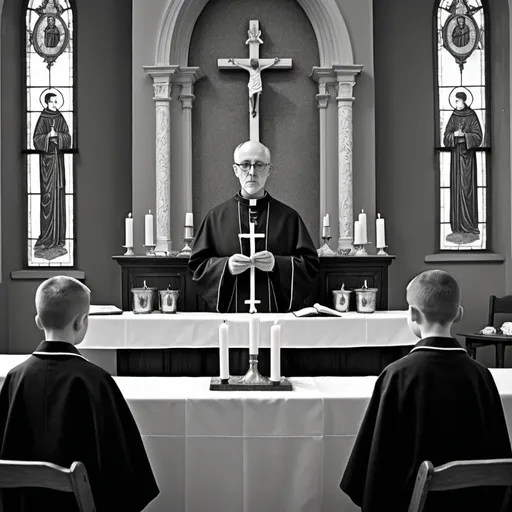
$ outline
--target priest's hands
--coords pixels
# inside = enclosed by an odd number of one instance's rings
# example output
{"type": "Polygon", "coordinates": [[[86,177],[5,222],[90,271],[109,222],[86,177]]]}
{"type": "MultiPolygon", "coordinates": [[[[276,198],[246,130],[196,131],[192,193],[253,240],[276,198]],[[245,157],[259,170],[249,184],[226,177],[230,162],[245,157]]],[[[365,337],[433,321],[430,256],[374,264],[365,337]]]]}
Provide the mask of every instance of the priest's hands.
{"type": "Polygon", "coordinates": [[[242,273],[253,266],[253,265],[260,270],[266,272],[272,271],[275,265],[275,259],[273,254],[268,251],[261,251],[256,253],[255,252],[253,259],[242,254],[235,254],[230,257],[228,261],[228,266],[229,270],[232,275],[237,275],[242,273]]]}
{"type": "Polygon", "coordinates": [[[229,258],[228,263],[229,270],[232,275],[237,275],[242,273],[253,265],[249,257],[242,254],[234,254],[229,258]]]}
{"type": "Polygon", "coordinates": [[[261,251],[254,254],[253,260],[255,267],[262,271],[267,272],[272,271],[275,265],[275,257],[271,252],[267,251],[261,251]]]}

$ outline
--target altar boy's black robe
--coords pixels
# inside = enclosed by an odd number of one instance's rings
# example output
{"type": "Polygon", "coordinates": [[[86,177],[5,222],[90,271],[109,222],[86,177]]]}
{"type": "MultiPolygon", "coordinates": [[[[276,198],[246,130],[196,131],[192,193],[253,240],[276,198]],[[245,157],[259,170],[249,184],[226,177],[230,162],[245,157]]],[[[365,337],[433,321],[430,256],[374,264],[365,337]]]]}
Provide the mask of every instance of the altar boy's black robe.
{"type": "Polygon", "coordinates": [[[249,298],[250,290],[250,270],[235,276],[231,274],[228,267],[229,256],[239,253],[250,256],[249,239],[239,239],[239,233],[249,234],[249,209],[253,210],[257,224],[254,232],[266,234],[264,239],[256,239],[256,252],[267,250],[274,254],[276,267],[270,272],[264,272],[256,269],[256,299],[262,302],[256,306],[259,312],[286,312],[302,307],[305,299],[314,291],[319,265],[317,252],[302,219],[296,211],[266,193],[264,197],[258,200],[255,207],[249,207],[249,200],[238,194],[226,202],[212,209],[207,215],[198,230],[189,264],[189,268],[198,290],[212,310],[219,312],[249,312],[249,306],[243,302],[249,298]]]}
{"type": "MultiPolygon", "coordinates": [[[[9,372],[0,390],[0,459],[27,460],[51,462],[69,468],[74,461],[84,462],[89,477],[97,512],[140,512],[159,492],[137,426],[125,400],[113,379],[107,372],[83,358],[73,345],[62,342],[42,342],[30,358],[9,372]]],[[[78,512],[74,495],[69,493],[31,488],[20,490],[3,490],[4,512],[28,512],[46,510],[54,512],[78,512]]]]}
{"type": "MultiPolygon", "coordinates": [[[[419,465],[428,459],[435,467],[456,460],[510,458],[512,453],[500,396],[490,371],[470,357],[454,338],[427,338],[420,341],[410,354],[386,367],[378,379],[344,474],[340,486],[364,512],[407,512],[419,465]]],[[[480,488],[480,490],[446,491],[429,493],[424,512],[483,512],[498,511],[503,492],[501,488],[480,488]]]]}

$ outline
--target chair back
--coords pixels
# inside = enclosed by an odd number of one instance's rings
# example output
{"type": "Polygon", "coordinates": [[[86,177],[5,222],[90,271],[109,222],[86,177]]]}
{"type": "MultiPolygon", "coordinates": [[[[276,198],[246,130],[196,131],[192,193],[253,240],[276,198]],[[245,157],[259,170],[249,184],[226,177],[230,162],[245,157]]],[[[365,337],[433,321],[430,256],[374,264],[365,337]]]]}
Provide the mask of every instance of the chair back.
{"type": "Polygon", "coordinates": [[[489,311],[488,326],[494,326],[494,314],[507,313],[512,314],[512,295],[508,295],[503,297],[497,297],[491,294],[489,304],[489,311]]]}
{"type": "Polygon", "coordinates": [[[85,465],[80,462],[74,462],[69,469],[47,462],[0,460],[0,488],[9,488],[38,487],[55,490],[74,493],[77,503],[79,512],[95,512],[95,505],[85,465]]]}
{"type": "Polygon", "coordinates": [[[429,491],[445,491],[472,487],[489,486],[503,486],[508,487],[500,510],[506,511],[510,500],[512,481],[512,459],[490,459],[486,460],[454,461],[434,468],[430,461],[425,461],[420,465],[409,507],[408,512],[422,512],[429,491]]]}

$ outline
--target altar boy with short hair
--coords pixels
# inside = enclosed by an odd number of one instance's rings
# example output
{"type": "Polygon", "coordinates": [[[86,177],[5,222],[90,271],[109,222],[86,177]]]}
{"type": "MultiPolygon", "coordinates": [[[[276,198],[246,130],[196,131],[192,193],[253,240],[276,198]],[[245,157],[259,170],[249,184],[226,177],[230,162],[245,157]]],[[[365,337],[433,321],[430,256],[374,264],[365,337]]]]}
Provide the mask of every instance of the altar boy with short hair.
{"type": "MultiPolygon", "coordinates": [[[[69,468],[75,460],[85,464],[89,477],[97,512],[109,511],[140,512],[159,492],[137,426],[127,404],[112,377],[102,369],[86,360],[74,346],[82,341],[87,331],[90,300],[90,290],[74,278],[59,276],[47,280],[40,285],[36,293],[36,323],[45,334],[45,340],[40,343],[29,359],[9,372],[0,391],[0,459],[51,462],[69,468]]],[[[70,493],[31,488],[20,490],[5,490],[3,494],[4,510],[12,512],[44,510],[73,512],[78,510],[74,496],[70,493]]]]}
{"type": "MultiPolygon", "coordinates": [[[[430,270],[422,273],[413,279],[407,288],[408,322],[412,331],[420,340],[408,355],[385,368],[378,379],[340,485],[341,489],[365,512],[388,511],[407,512],[419,465],[427,459],[435,466],[457,460],[508,458],[512,455],[508,432],[499,393],[489,370],[471,358],[450,333],[452,324],[459,321],[463,314],[459,284],[449,273],[439,270],[430,270]]],[[[452,511],[497,511],[503,495],[502,488],[465,490],[429,493],[424,511],[452,511]]]]}

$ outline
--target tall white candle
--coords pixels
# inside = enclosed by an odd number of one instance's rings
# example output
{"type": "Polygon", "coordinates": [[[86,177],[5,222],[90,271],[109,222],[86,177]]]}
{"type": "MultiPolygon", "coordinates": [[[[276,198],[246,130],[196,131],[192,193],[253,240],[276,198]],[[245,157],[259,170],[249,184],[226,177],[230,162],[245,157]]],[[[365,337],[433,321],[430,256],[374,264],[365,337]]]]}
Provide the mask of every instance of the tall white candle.
{"type": "Polygon", "coordinates": [[[376,221],[376,247],[378,248],[382,248],[386,247],[385,232],[385,222],[383,218],[382,219],[379,212],[377,220],[376,221]]]}
{"type": "Polygon", "coordinates": [[[188,227],[192,227],[194,226],[193,219],[193,213],[189,212],[186,213],[185,222],[185,226],[188,227]]]}
{"type": "Polygon", "coordinates": [[[323,226],[325,227],[329,227],[330,225],[330,219],[329,214],[325,214],[323,218],[323,226]]]}
{"type": "Polygon", "coordinates": [[[125,246],[128,247],[133,247],[133,220],[132,215],[130,212],[125,220],[125,246]]]}
{"type": "Polygon", "coordinates": [[[281,331],[281,326],[277,324],[277,319],[275,323],[271,328],[271,357],[270,380],[278,383],[281,379],[280,345],[281,331]]]}
{"type": "Polygon", "coordinates": [[[354,224],[354,240],[353,244],[356,245],[360,245],[363,243],[362,238],[362,230],[360,221],[355,221],[354,224]]]}
{"type": "Polygon", "coordinates": [[[219,328],[219,355],[220,377],[222,380],[229,379],[229,328],[228,324],[224,321],[219,328]]]}
{"type": "Polygon", "coordinates": [[[145,215],[145,245],[154,245],[153,223],[153,215],[151,214],[151,210],[149,210],[149,213],[145,215]]]}
{"type": "Polygon", "coordinates": [[[260,324],[259,318],[255,316],[251,316],[249,323],[249,354],[254,355],[258,354],[259,348],[259,330],[260,324]]]}
{"type": "Polygon", "coordinates": [[[361,225],[361,244],[366,244],[367,242],[367,216],[363,209],[360,214],[359,213],[358,219],[361,225]]]}

